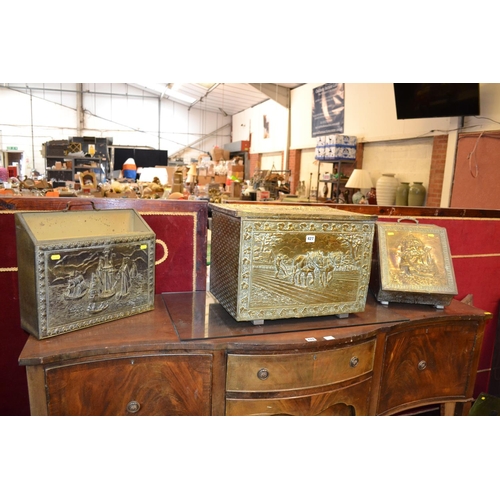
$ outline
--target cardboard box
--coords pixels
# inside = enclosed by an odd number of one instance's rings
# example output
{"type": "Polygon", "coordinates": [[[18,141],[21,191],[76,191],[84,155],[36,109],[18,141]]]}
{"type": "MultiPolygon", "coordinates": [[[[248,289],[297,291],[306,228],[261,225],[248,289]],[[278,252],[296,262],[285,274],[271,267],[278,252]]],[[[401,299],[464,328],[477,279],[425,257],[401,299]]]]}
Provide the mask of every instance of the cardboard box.
{"type": "Polygon", "coordinates": [[[355,136],[337,135],[329,135],[325,137],[324,152],[323,159],[326,161],[349,160],[355,160],[356,158],[357,139],[355,136]]]}
{"type": "Polygon", "coordinates": [[[231,168],[231,175],[235,176],[238,180],[243,181],[244,179],[244,165],[242,165],[236,164],[238,165],[233,165],[231,168]]]}
{"type": "Polygon", "coordinates": [[[231,152],[249,152],[250,148],[250,141],[237,141],[232,143],[226,144],[224,145],[224,149],[227,150],[231,152]]]}
{"type": "Polygon", "coordinates": [[[231,198],[241,198],[242,188],[242,187],[241,183],[237,182],[231,182],[231,183],[228,188],[229,190],[229,194],[231,198]]]}
{"type": "Polygon", "coordinates": [[[211,156],[213,161],[228,161],[230,158],[230,152],[221,148],[213,148],[211,152],[211,156]]]}

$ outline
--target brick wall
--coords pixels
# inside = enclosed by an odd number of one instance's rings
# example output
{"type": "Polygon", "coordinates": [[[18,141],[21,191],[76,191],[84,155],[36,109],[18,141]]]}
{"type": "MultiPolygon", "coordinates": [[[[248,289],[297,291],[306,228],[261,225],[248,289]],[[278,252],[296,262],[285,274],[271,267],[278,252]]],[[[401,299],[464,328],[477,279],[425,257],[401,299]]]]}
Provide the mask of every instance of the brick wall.
{"type": "Polygon", "coordinates": [[[260,169],[261,161],[261,154],[257,153],[252,154],[251,152],[248,156],[249,162],[249,179],[252,179],[253,176],[255,171],[260,169]]]}
{"type": "Polygon", "coordinates": [[[288,163],[287,169],[291,170],[290,181],[290,193],[293,194],[295,193],[299,184],[300,177],[301,157],[302,150],[289,150],[288,163]]]}
{"type": "Polygon", "coordinates": [[[443,183],[448,141],[448,135],[434,136],[430,170],[429,185],[427,196],[426,206],[433,207],[440,207],[443,183]]]}
{"type": "Polygon", "coordinates": [[[363,161],[364,147],[364,143],[359,143],[358,141],[356,149],[356,168],[361,169],[363,168],[363,161]]]}

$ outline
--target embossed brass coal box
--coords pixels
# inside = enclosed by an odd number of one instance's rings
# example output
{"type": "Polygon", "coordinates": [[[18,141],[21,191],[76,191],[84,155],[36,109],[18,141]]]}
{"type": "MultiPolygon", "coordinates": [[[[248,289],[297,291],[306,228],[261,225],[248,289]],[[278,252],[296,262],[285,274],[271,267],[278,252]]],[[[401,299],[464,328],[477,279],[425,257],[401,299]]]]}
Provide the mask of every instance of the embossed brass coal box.
{"type": "Polygon", "coordinates": [[[251,321],[257,324],[265,320],[333,315],[345,315],[364,310],[368,291],[375,221],[377,216],[356,214],[323,206],[305,205],[249,204],[211,204],[212,214],[212,240],[209,290],[230,315],[238,321],[251,321]]]}
{"type": "Polygon", "coordinates": [[[21,212],[15,214],[21,327],[39,339],[50,337],[144,312],[154,308],[155,234],[135,210],[113,209],[109,210],[65,210],[57,212],[21,212]]]}
{"type": "Polygon", "coordinates": [[[408,303],[432,305],[441,308],[450,304],[454,296],[458,293],[455,278],[446,229],[435,225],[420,224],[414,219],[410,219],[415,223],[403,223],[401,218],[397,223],[377,222],[376,226],[373,256],[372,273],[370,281],[370,289],[378,301],[384,303],[408,303]]]}

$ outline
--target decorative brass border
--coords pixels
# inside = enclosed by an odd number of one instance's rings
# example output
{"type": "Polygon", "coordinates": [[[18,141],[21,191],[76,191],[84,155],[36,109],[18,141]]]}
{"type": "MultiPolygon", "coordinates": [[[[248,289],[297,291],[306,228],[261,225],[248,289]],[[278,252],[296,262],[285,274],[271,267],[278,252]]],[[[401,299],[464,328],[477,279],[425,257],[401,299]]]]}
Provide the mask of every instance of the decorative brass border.
{"type": "Polygon", "coordinates": [[[38,338],[48,338],[76,330],[126,317],[153,309],[154,305],[155,281],[154,270],[149,267],[149,263],[154,261],[154,252],[153,237],[141,235],[132,237],[126,236],[114,239],[112,244],[119,244],[148,243],[148,261],[147,272],[148,296],[145,303],[134,307],[130,310],[96,316],[95,318],[75,318],[65,325],[49,326],[49,310],[50,304],[46,298],[48,294],[47,290],[48,286],[46,277],[47,271],[47,254],[55,251],[97,247],[105,248],[110,246],[109,240],[97,238],[86,241],[79,241],[75,243],[57,242],[42,245],[37,247],[35,256],[36,260],[35,269],[39,277],[38,284],[38,321],[39,327],[38,338]]]}
{"type": "Polygon", "coordinates": [[[356,222],[349,221],[299,220],[286,221],[280,220],[269,220],[263,221],[251,219],[242,219],[242,239],[240,243],[240,265],[239,284],[240,292],[237,307],[237,320],[249,321],[296,317],[321,316],[364,311],[369,283],[373,242],[375,226],[373,222],[362,221],[356,222]],[[270,308],[253,307],[251,297],[253,270],[252,258],[255,236],[257,232],[272,233],[281,232],[305,235],[326,233],[336,238],[348,235],[356,236],[359,240],[360,254],[356,260],[360,276],[356,299],[350,302],[331,303],[327,301],[315,304],[287,305],[270,308]]]}
{"type": "MultiPolygon", "coordinates": [[[[453,267],[451,264],[451,255],[447,243],[447,233],[445,228],[434,225],[423,225],[387,224],[382,222],[377,226],[378,234],[379,254],[384,257],[380,259],[380,277],[383,290],[389,292],[440,293],[456,294],[457,290],[453,267]],[[445,278],[444,283],[440,280],[439,284],[436,283],[437,277],[430,278],[426,278],[424,283],[404,283],[396,281],[391,274],[389,261],[390,251],[388,238],[391,234],[395,239],[402,238],[403,235],[416,237],[428,233],[437,243],[431,248],[436,252],[439,248],[441,255],[436,257],[437,263],[442,265],[445,278]]],[[[419,243],[423,242],[418,237],[419,243]]]]}

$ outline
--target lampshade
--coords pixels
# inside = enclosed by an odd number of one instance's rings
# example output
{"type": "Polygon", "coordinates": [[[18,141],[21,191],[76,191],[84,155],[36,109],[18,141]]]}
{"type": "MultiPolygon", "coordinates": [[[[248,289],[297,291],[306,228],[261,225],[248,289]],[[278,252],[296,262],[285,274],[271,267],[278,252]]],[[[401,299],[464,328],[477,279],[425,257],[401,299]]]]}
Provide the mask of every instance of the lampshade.
{"type": "Polygon", "coordinates": [[[358,169],[354,169],[345,186],[345,187],[349,188],[368,189],[374,186],[370,175],[366,170],[358,169]]]}
{"type": "Polygon", "coordinates": [[[154,178],[157,177],[161,184],[167,184],[167,172],[165,167],[157,167],[159,168],[151,167],[142,168],[140,179],[141,182],[153,182],[154,178]]]}

